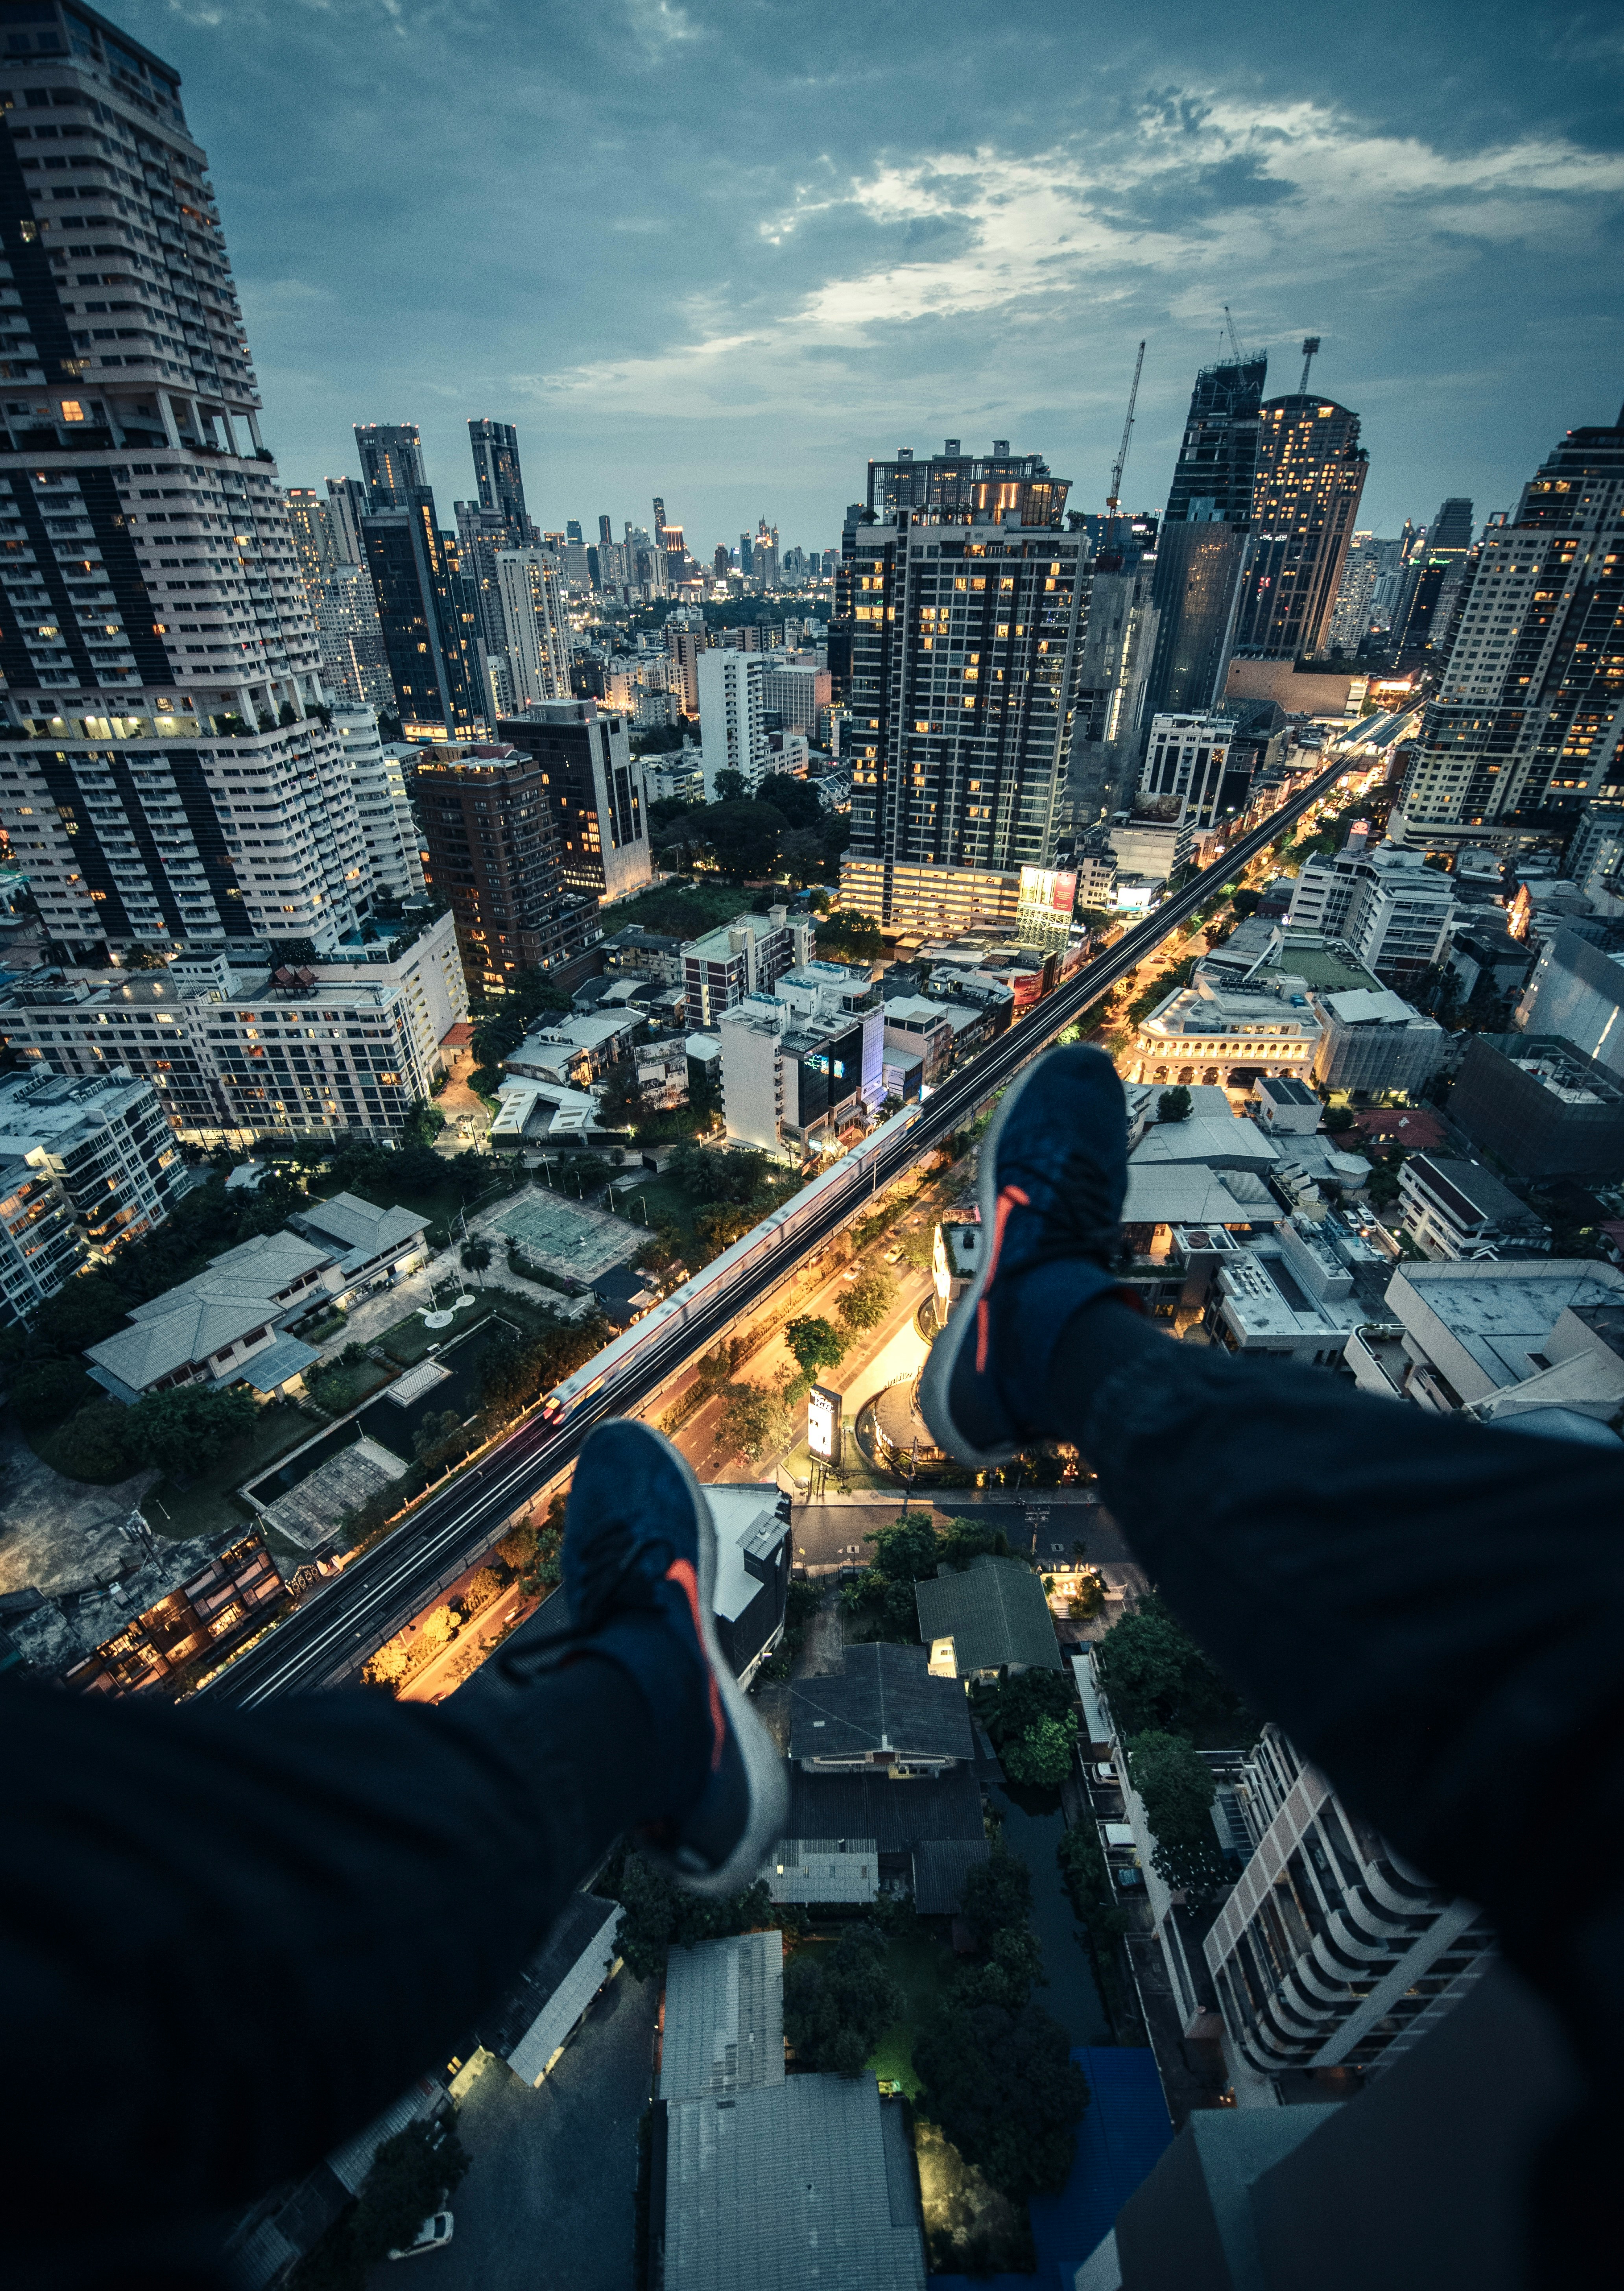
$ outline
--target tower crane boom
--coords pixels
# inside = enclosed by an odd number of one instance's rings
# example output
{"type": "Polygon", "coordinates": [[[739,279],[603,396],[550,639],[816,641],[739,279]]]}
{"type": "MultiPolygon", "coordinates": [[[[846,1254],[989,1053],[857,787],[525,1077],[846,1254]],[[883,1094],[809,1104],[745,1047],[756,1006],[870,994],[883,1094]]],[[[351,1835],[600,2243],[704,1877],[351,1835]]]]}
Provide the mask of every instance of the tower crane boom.
{"type": "Polygon", "coordinates": [[[1106,505],[1107,513],[1114,518],[1119,512],[1122,484],[1129,451],[1146,341],[1142,339],[1138,344],[1135,370],[1128,403],[1127,414],[1118,453],[1113,470],[1106,505]]]}

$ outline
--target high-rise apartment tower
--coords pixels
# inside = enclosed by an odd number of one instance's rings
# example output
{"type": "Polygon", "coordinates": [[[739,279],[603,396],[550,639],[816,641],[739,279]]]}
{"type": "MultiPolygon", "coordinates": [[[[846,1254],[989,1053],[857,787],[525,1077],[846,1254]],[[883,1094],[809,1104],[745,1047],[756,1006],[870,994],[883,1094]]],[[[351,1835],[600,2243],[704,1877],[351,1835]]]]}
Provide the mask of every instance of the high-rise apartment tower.
{"type": "Polygon", "coordinates": [[[1059,531],[1068,480],[1055,478],[1039,456],[1010,456],[1004,440],[979,464],[951,441],[938,468],[904,455],[870,466],[870,511],[876,520],[852,526],[840,589],[851,609],[848,738],[853,760],[852,840],[842,871],[842,898],[886,924],[936,932],[1010,910],[1020,868],[1049,864],[1073,736],[1089,576],[1087,540],[1059,531]]]}
{"type": "Polygon", "coordinates": [[[356,424],[355,432],[369,510],[408,509],[417,493],[428,487],[418,429],[415,424],[356,424]]]}
{"type": "Polygon", "coordinates": [[[1218,363],[1202,371],[1197,379],[1157,544],[1153,599],[1158,614],[1154,651],[1141,711],[1144,739],[1155,713],[1202,714],[1223,696],[1250,542],[1258,457],[1260,412],[1267,361],[1261,355],[1218,363]]]}
{"type": "Polygon", "coordinates": [[[1624,800],[1624,419],[1611,426],[1572,430],[1558,442],[1525,488],[1511,519],[1488,525],[1480,545],[1437,695],[1428,704],[1412,775],[1390,832],[1419,848],[1484,840],[1509,850],[1574,824],[1584,807],[1624,800]]]}
{"type": "Polygon", "coordinates": [[[502,518],[507,548],[523,549],[531,544],[530,526],[525,502],[516,429],[513,425],[485,419],[470,419],[469,427],[480,509],[502,518]]]}
{"type": "Polygon", "coordinates": [[[0,135],[0,264],[10,305],[0,376],[0,498],[7,542],[0,580],[0,814],[53,938],[75,957],[134,943],[308,937],[325,947],[352,925],[368,899],[366,851],[336,744],[314,711],[322,700],[317,639],[275,465],[259,434],[259,397],[203,149],[188,129],[175,69],[89,8],[39,3],[3,8],[7,49],[0,135]]]}
{"type": "Polygon", "coordinates": [[[1339,404],[1310,396],[1287,396],[1265,401],[1260,409],[1258,460],[1254,488],[1251,544],[1234,644],[1234,654],[1254,658],[1290,659],[1324,652],[1368,466],[1368,455],[1359,445],[1359,416],[1339,404]]]}

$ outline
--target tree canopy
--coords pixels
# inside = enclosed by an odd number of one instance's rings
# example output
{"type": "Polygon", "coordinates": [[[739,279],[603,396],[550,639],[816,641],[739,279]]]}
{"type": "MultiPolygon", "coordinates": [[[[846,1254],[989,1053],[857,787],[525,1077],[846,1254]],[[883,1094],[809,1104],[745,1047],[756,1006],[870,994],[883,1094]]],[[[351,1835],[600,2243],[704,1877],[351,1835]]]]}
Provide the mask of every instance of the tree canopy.
{"type": "Polygon", "coordinates": [[[990,2003],[969,2007],[944,2006],[914,2041],[913,2061],[923,2086],[918,2101],[921,2112],[938,2124],[963,2157],[1004,2194],[1017,2202],[1065,2185],[1075,2150],[1075,2128],[1089,2103],[1089,2089],[1081,2071],[1070,2059],[1066,2033],[1049,2014],[1030,2002],[1015,2010],[990,2003]]]}
{"type": "Polygon", "coordinates": [[[1076,1713],[1068,1709],[1063,1716],[1039,1719],[1004,1748],[1001,1757],[1006,1773],[1011,1782],[1036,1789],[1058,1789],[1071,1773],[1077,1733],[1076,1713]]]}
{"type": "Polygon", "coordinates": [[[844,1288],[837,1302],[837,1314],[854,1332],[866,1331],[879,1326],[891,1308],[896,1295],[895,1285],[888,1276],[875,1269],[860,1272],[854,1282],[844,1288]]]}
{"type": "Polygon", "coordinates": [[[832,1947],[796,1950],[784,1969],[784,2032],[800,2060],[813,2069],[853,2078],[860,2075],[885,2030],[903,2016],[906,1999],[888,1969],[886,1936],[873,1925],[864,1922],[846,1926],[832,1947]]]}
{"type": "Polygon", "coordinates": [[[849,1339],[832,1322],[821,1316],[807,1315],[788,1322],[784,1330],[785,1343],[804,1376],[813,1379],[821,1369],[836,1367],[848,1351],[849,1339]]]}
{"type": "Polygon", "coordinates": [[[880,925],[856,909],[835,908],[817,924],[816,934],[818,954],[825,959],[856,963],[874,961],[885,953],[885,943],[880,925]]]}
{"type": "Polygon", "coordinates": [[[1165,1730],[1194,1736],[1227,1731],[1233,1740],[1212,1747],[1241,1747],[1253,1739],[1257,1724],[1223,1675],[1156,1596],[1152,1595],[1108,1632],[1099,1645],[1097,1658],[1116,1727],[1122,1735],[1165,1730]]]}
{"type": "Polygon", "coordinates": [[[699,1894],[679,1886],[635,1853],[627,1852],[598,1881],[597,1891],[622,1903],[623,1914],[616,1930],[615,1947],[633,1977],[640,1981],[663,1970],[668,1949],[784,1924],[786,1919],[773,1905],[765,1883],[759,1882],[737,1895],[722,1898],[699,1894]]]}
{"type": "Polygon", "coordinates": [[[258,1404],[251,1395],[239,1389],[215,1391],[202,1384],[190,1384],[149,1395],[129,1409],[127,1445],[139,1460],[173,1473],[205,1467],[247,1435],[256,1419],[258,1404]]]}
{"type": "Polygon", "coordinates": [[[1166,1883],[1200,1903],[1226,1886],[1232,1878],[1210,1816],[1216,1789],[1210,1771],[1186,1736],[1165,1732],[1146,1732],[1130,1738],[1125,1744],[1130,1781],[1142,1799],[1155,1841],[1152,1861],[1166,1883]]]}

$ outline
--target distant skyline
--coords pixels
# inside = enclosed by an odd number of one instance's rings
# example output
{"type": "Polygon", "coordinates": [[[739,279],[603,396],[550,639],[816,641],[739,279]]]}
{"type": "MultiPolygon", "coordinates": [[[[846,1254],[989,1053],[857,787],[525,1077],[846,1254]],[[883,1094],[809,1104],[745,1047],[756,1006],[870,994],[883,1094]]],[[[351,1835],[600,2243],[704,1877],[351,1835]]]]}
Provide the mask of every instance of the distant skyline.
{"type": "Polygon", "coordinates": [[[1272,395],[1296,389],[1304,334],[1322,336],[1314,386],[1359,413],[1371,467],[1359,522],[1387,535],[1468,494],[1477,519],[1507,507],[1562,429],[1615,420],[1624,391],[1624,157],[1619,129],[1624,34],[1615,10],[1379,3],[1333,20],[1279,5],[1223,14],[1168,0],[1122,13],[1037,0],[1013,12],[947,0],[801,12],[776,0],[606,0],[591,7],[493,0],[350,0],[342,11],[244,0],[118,0],[107,12],[182,70],[188,120],[209,152],[266,406],[265,435],[288,485],[357,473],[353,422],[416,421],[442,515],[475,488],[466,421],[487,415],[518,425],[529,510],[539,525],[649,522],[656,492],[700,557],[767,514],[786,546],[831,547],[871,457],[1007,437],[1073,480],[1072,506],[1102,506],[1140,334],[1148,348],[1124,500],[1162,507],[1196,366],[1222,354],[1225,302],[1247,348],[1267,348],[1272,395]]]}

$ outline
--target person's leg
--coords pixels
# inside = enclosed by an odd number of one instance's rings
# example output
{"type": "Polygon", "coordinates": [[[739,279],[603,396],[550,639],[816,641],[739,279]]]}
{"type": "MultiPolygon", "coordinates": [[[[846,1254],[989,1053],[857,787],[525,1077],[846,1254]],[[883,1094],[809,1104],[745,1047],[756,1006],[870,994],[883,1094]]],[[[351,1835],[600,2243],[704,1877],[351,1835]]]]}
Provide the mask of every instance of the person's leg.
{"type": "Polygon", "coordinates": [[[1099,1475],[1104,1498],[1176,1612],[1263,1715],[1277,1720],[1375,1824],[1434,1878],[1483,1903],[1525,1972],[1558,2004],[1576,2040],[1611,2043],[1624,2025],[1624,1453],[1495,1430],[1353,1392],[1324,1372],[1248,1363],[1166,1338],[1122,1300],[1110,1276],[1125,1178],[1122,1087],[1099,1052],[1050,1052],[1011,1091],[983,1149],[983,1216],[994,1238],[991,1260],[934,1346],[921,1395],[937,1436],[967,1462],[988,1463],[1045,1436],[1074,1442],[1099,1475]],[[1507,1836],[1509,1810],[1536,1805],[1546,1833],[1584,1840],[1585,1883],[1553,1889],[1538,1851],[1516,1851],[1507,1836]]]}
{"type": "Polygon", "coordinates": [[[363,1691],[312,1697],[247,1712],[104,1701],[0,1680],[0,1739],[6,1749],[8,1880],[0,1893],[0,1995],[30,2087],[11,2158],[28,2198],[16,2205],[7,2255],[19,2280],[99,2287],[109,2279],[182,2281],[206,2264],[210,2219],[317,2161],[462,2043],[535,1949],[563,1901],[623,1831],[702,1889],[736,1891],[752,1879],[782,1822],[781,1763],[721,1659],[709,1616],[715,1543],[703,1499],[671,1447],[641,1426],[615,1423],[594,1433],[575,1468],[563,1551],[570,1632],[517,1634],[459,1694],[437,1709],[363,1691]]]}

